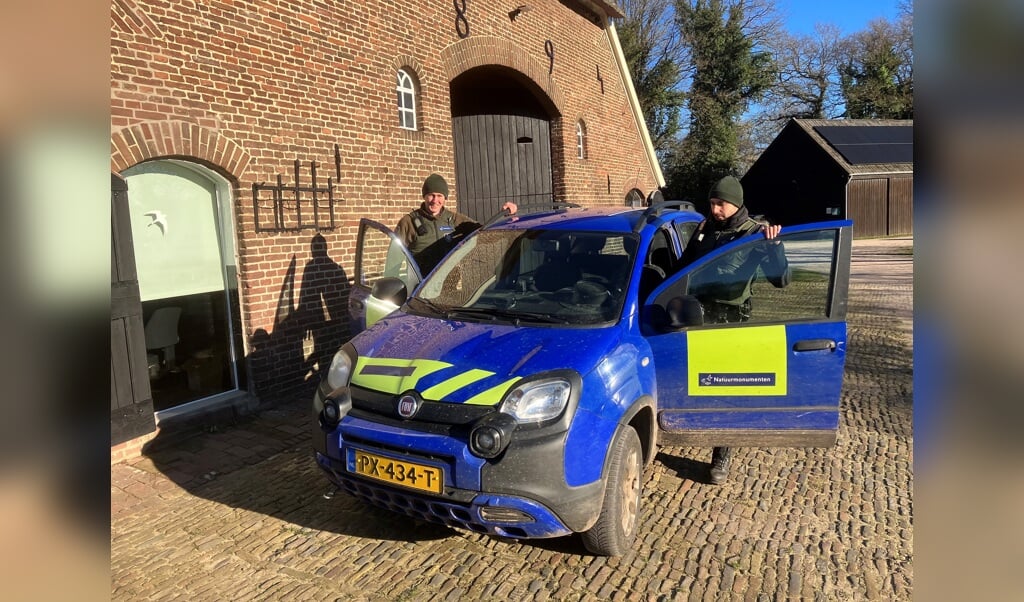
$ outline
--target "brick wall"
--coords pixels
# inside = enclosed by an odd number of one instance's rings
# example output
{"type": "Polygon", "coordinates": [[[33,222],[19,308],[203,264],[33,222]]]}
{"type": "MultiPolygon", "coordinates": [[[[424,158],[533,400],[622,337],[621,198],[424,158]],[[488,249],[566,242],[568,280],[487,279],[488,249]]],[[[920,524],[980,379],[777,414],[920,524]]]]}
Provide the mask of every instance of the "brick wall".
{"type": "Polygon", "coordinates": [[[647,192],[656,186],[615,65],[607,35],[595,16],[571,2],[532,0],[533,9],[511,20],[505,3],[467,2],[468,38],[457,35],[455,9],[450,1],[210,0],[112,0],[111,75],[112,170],[118,173],[146,159],[169,157],[193,159],[223,174],[233,185],[242,315],[256,393],[265,400],[302,394],[348,332],[344,316],[358,220],[365,215],[391,225],[418,203],[421,181],[430,171],[444,174],[453,188],[449,206],[457,210],[448,82],[474,65],[497,64],[513,68],[529,77],[561,112],[552,118],[552,150],[556,197],[585,205],[620,204],[631,187],[647,192]],[[335,143],[341,154],[341,180],[336,183],[337,228],[322,231],[327,255],[314,256],[313,230],[280,234],[255,231],[252,184],[274,181],[280,173],[290,183],[293,162],[316,162],[322,179],[335,173],[335,143]],[[396,127],[395,70],[410,67],[420,82],[419,132],[396,127]],[[575,158],[575,122],[581,118],[587,123],[589,157],[582,161],[575,158]],[[545,40],[553,43],[555,60],[552,67],[545,51],[545,40]],[[317,341],[310,340],[310,324],[320,329],[317,341]]]}

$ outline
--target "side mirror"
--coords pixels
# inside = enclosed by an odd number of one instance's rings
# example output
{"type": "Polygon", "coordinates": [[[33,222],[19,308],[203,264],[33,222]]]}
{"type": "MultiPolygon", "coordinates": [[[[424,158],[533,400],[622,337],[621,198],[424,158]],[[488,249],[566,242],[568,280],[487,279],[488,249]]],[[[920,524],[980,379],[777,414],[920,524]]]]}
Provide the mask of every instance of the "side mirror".
{"type": "Polygon", "coordinates": [[[398,307],[407,301],[408,291],[405,284],[401,279],[394,277],[385,277],[378,280],[372,285],[370,293],[375,298],[392,303],[398,307]]]}
{"type": "Polygon", "coordinates": [[[704,324],[703,313],[703,308],[697,298],[692,295],[681,296],[673,297],[668,303],[666,308],[667,322],[664,330],[675,331],[694,326],[699,326],[704,324]]]}

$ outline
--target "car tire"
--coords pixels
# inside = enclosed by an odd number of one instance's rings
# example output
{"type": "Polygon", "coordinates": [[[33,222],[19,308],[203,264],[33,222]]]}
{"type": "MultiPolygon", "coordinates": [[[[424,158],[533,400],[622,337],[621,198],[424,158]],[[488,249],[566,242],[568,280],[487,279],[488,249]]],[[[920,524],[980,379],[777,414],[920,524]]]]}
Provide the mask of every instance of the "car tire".
{"type": "Polygon", "coordinates": [[[631,548],[637,532],[642,486],[643,454],[639,437],[632,428],[627,427],[620,430],[613,441],[610,457],[608,474],[601,511],[598,519],[594,526],[582,534],[585,547],[593,554],[603,556],[616,556],[624,554],[631,548]]]}

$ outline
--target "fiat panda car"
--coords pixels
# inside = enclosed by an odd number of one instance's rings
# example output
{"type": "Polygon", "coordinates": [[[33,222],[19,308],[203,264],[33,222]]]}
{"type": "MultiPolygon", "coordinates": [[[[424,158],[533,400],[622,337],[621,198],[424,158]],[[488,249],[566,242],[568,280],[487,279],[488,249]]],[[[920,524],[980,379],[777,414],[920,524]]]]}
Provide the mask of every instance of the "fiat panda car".
{"type": "Polygon", "coordinates": [[[312,404],[314,459],[334,486],[364,501],[410,517],[495,536],[520,539],[559,537],[579,533],[592,554],[619,555],[630,549],[637,530],[645,471],[661,444],[713,446],[827,446],[835,444],[846,347],[846,309],[852,222],[846,221],[788,226],[771,242],[760,233],[741,238],[688,265],[680,265],[683,249],[702,216],[671,202],[644,209],[555,206],[549,210],[503,218],[467,236],[424,280],[400,240],[385,227],[368,219],[361,221],[352,305],[360,332],[337,351],[312,404]],[[778,289],[756,265],[750,320],[738,323],[704,323],[701,300],[709,287],[726,285],[723,267],[763,245],[781,244],[791,273],[789,284],[778,289]]]}

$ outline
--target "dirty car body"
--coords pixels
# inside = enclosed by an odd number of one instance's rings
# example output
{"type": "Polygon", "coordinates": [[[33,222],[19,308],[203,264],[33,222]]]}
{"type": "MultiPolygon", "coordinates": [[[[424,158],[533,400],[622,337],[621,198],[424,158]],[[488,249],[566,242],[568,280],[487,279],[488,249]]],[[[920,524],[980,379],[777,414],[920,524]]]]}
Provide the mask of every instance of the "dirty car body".
{"type": "Polygon", "coordinates": [[[689,266],[680,265],[682,250],[702,216],[670,204],[649,208],[562,208],[499,221],[468,236],[423,281],[403,246],[386,228],[367,219],[362,222],[352,309],[364,312],[367,327],[339,350],[313,401],[315,460],[337,487],[363,500],[415,518],[497,536],[527,539],[581,534],[589,551],[612,556],[628,550],[635,536],[644,468],[654,457],[660,439],[679,445],[832,445],[835,440],[846,342],[845,313],[851,223],[837,222],[790,227],[779,237],[795,277],[786,289],[774,289],[760,273],[754,279],[754,312],[748,323],[704,324],[698,295],[722,278],[720,265],[767,242],[759,233],[728,244],[689,266]]]}

